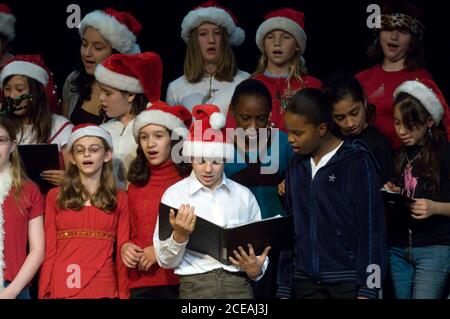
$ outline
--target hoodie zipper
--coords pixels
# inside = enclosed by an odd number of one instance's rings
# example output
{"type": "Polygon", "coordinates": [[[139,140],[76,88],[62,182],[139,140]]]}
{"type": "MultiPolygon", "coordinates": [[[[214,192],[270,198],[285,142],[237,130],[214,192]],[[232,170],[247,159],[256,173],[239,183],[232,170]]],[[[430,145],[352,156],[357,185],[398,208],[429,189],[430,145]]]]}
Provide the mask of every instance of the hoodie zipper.
{"type": "MultiPolygon", "coordinates": [[[[314,276],[318,281],[320,284],[319,269],[319,265],[318,267],[319,260],[318,251],[316,245],[317,247],[317,237],[316,220],[316,216],[314,208],[314,202],[313,198],[312,197],[310,203],[311,217],[311,231],[310,236],[312,247],[313,274],[314,276]]],[[[312,177],[310,187],[311,197],[315,196],[313,194],[313,186],[314,180],[312,177]]]]}

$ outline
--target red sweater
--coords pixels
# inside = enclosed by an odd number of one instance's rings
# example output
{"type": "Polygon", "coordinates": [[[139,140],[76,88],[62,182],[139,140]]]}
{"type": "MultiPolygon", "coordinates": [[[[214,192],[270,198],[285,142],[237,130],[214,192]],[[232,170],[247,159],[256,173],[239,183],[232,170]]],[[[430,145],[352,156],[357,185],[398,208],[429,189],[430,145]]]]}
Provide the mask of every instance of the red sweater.
{"type": "Polygon", "coordinates": [[[380,132],[388,138],[392,148],[397,149],[400,145],[400,141],[397,136],[395,131],[393,113],[393,93],[398,86],[405,81],[419,79],[432,79],[432,77],[427,70],[422,68],[415,71],[409,71],[403,70],[395,72],[385,72],[380,64],[363,71],[356,75],[356,77],[362,86],[368,98],[368,102],[376,106],[376,118],[374,125],[380,132]]]}
{"type": "MultiPolygon", "coordinates": [[[[283,77],[271,77],[265,74],[257,74],[254,78],[264,83],[271,93],[272,101],[272,109],[269,121],[269,125],[280,129],[286,133],[286,128],[284,122],[284,109],[281,105],[281,99],[288,99],[294,95],[298,91],[304,88],[316,88],[321,89],[322,84],[321,81],[314,77],[310,76],[303,76],[302,78],[304,82],[297,81],[296,79],[291,79],[291,92],[287,92],[287,79],[283,77]]],[[[236,128],[236,123],[230,112],[227,115],[227,122],[226,127],[232,128],[236,128]]]]}
{"type": "MultiPolygon", "coordinates": [[[[183,179],[173,162],[170,160],[156,167],[154,166],[150,167],[150,178],[147,184],[143,187],[139,187],[133,184],[129,184],[128,193],[130,208],[131,230],[131,241],[135,244],[142,248],[148,247],[153,245],[153,235],[157,220],[161,198],[165,191],[174,184],[183,179]]],[[[137,269],[132,269],[130,275],[130,288],[177,285],[179,282],[178,276],[174,274],[173,270],[160,268],[158,264],[154,264],[147,272],[142,272],[137,269]]]]}

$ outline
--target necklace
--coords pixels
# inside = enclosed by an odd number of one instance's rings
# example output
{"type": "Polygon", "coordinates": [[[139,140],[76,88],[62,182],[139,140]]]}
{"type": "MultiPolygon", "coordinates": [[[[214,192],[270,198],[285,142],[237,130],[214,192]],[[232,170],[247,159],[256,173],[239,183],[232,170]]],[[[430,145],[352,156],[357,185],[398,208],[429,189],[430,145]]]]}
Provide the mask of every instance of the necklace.
{"type": "Polygon", "coordinates": [[[407,154],[406,157],[407,163],[406,168],[408,169],[412,167],[412,165],[411,165],[416,159],[420,158],[423,151],[423,149],[417,153],[411,160],[409,158],[407,154]]]}
{"type": "Polygon", "coordinates": [[[212,89],[212,81],[215,73],[208,73],[210,76],[209,85],[209,89],[207,93],[203,98],[202,100],[202,104],[206,104],[206,102],[212,98],[214,93],[212,89]]]}

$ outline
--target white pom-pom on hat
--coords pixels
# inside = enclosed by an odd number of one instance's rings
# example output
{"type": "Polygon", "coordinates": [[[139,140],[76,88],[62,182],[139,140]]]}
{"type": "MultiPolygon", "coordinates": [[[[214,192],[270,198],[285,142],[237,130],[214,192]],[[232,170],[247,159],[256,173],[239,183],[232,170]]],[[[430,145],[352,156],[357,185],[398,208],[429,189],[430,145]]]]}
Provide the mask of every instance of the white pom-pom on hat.
{"type": "Polygon", "coordinates": [[[209,121],[210,124],[212,129],[218,130],[223,129],[221,128],[225,127],[226,121],[226,119],[224,115],[218,112],[216,112],[211,114],[209,121]]]}

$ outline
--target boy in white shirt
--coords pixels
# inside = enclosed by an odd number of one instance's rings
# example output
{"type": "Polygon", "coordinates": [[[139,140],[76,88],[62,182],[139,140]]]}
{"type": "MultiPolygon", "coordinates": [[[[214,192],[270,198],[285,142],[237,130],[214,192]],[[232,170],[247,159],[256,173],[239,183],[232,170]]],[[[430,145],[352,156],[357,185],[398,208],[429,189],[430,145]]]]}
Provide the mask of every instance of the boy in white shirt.
{"type": "Polygon", "coordinates": [[[154,244],[156,256],[159,265],[164,268],[174,268],[176,274],[180,275],[180,299],[222,298],[248,299],[253,298],[253,293],[249,279],[258,280],[263,276],[268,263],[267,255],[270,247],[266,248],[260,256],[256,256],[251,244],[245,249],[241,246],[230,259],[232,265],[225,265],[208,255],[186,249],[190,234],[194,231],[197,215],[214,223],[221,226],[226,226],[260,220],[261,216],[260,210],[254,195],[245,187],[227,178],[223,172],[224,168],[224,160],[233,158],[234,147],[232,143],[226,143],[226,135],[219,130],[225,125],[225,120],[218,107],[214,105],[199,105],[194,108],[193,115],[197,120],[191,127],[191,133],[187,141],[183,145],[183,157],[193,159],[193,170],[190,176],[172,186],[164,193],[161,202],[167,205],[178,209],[177,216],[171,211],[169,220],[173,228],[173,233],[168,239],[161,241],[159,237],[159,219],[154,234],[154,244]]]}

